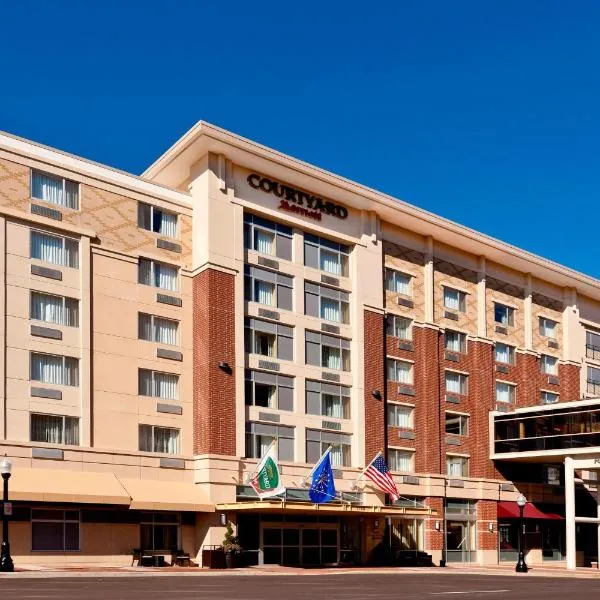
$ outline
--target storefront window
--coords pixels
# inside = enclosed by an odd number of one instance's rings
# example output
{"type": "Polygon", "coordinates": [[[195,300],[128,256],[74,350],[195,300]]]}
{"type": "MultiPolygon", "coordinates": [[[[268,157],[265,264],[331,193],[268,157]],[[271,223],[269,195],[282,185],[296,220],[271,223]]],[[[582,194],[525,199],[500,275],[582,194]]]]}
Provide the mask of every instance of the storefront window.
{"type": "Polygon", "coordinates": [[[146,513],[142,515],[141,526],[141,546],[144,550],[163,551],[167,552],[179,548],[180,515],[177,513],[146,513]]]}
{"type": "Polygon", "coordinates": [[[448,500],[446,506],[446,560],[449,562],[476,562],[476,503],[471,501],[452,501],[448,500]]]}

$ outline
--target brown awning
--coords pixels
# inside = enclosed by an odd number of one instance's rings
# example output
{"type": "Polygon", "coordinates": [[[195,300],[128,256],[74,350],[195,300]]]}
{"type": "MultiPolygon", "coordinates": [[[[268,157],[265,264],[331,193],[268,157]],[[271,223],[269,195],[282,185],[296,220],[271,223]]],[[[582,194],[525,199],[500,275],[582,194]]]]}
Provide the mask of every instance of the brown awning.
{"type": "Polygon", "coordinates": [[[130,508],[141,510],[169,510],[203,512],[214,512],[215,507],[201,491],[197,485],[193,483],[130,479],[120,478],[121,483],[131,498],[130,508]]]}
{"type": "Polygon", "coordinates": [[[10,499],[16,501],[49,502],[89,503],[130,505],[130,497],[113,473],[73,471],[58,469],[43,469],[15,468],[10,479],[10,499]]]}

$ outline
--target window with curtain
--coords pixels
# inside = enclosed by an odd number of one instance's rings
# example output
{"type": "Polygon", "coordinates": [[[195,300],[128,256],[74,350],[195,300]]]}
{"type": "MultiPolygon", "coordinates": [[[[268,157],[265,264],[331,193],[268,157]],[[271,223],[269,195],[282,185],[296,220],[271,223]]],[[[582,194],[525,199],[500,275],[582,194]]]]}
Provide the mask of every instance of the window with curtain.
{"type": "Polygon", "coordinates": [[[445,385],[446,393],[466,395],[468,391],[468,379],[467,375],[460,373],[452,371],[445,371],[445,385]]]}
{"type": "Polygon", "coordinates": [[[80,550],[80,514],[78,510],[58,510],[46,508],[42,509],[31,509],[31,529],[32,551],[47,551],[74,552],[80,550]]]}
{"type": "Polygon", "coordinates": [[[175,428],[164,427],[149,425],[143,425],[139,424],[139,451],[169,454],[178,454],[180,451],[180,430],[175,428]]]}
{"type": "Polygon", "coordinates": [[[32,413],[30,416],[30,440],[33,442],[42,442],[51,444],[72,445],[79,445],[79,418],[66,416],[44,414],[32,413]]]}
{"type": "Polygon", "coordinates": [[[254,422],[246,422],[246,457],[259,459],[263,457],[270,447],[274,440],[276,440],[276,449],[279,460],[288,461],[294,461],[294,427],[285,426],[254,422]]]}
{"type": "Polygon", "coordinates": [[[254,249],[258,252],[270,255],[275,255],[275,242],[276,236],[275,232],[266,230],[256,227],[254,229],[254,249]]]}
{"type": "Polygon", "coordinates": [[[387,267],[385,270],[385,286],[386,290],[406,296],[411,296],[411,284],[412,276],[387,267]]]}
{"type": "Polygon", "coordinates": [[[321,318],[330,321],[337,322],[341,322],[341,308],[340,301],[328,298],[321,298],[321,318]]]}
{"type": "Polygon", "coordinates": [[[292,228],[263,218],[249,213],[244,213],[244,240],[245,248],[264,254],[274,256],[286,260],[292,260],[292,228]]]}
{"type": "Polygon", "coordinates": [[[30,300],[30,319],[61,325],[76,327],[78,326],[78,315],[79,301],[75,299],[61,296],[57,296],[34,291],[31,291],[30,300]]]}
{"type": "Polygon", "coordinates": [[[253,300],[258,303],[269,306],[276,306],[275,292],[276,288],[274,283],[257,280],[254,281],[254,296],[253,300]]]}
{"type": "Polygon", "coordinates": [[[139,395],[171,400],[178,400],[178,389],[179,375],[143,369],[139,369],[139,395]]]}
{"type": "Polygon", "coordinates": [[[468,435],[468,429],[469,417],[466,415],[448,412],[445,412],[445,432],[448,434],[465,436],[468,435]]]}
{"type": "Polygon", "coordinates": [[[496,381],[496,401],[500,403],[505,403],[514,404],[515,400],[516,386],[505,382],[496,381]]]}
{"type": "Polygon", "coordinates": [[[140,202],[138,202],[138,226],[146,230],[151,231],[169,237],[177,237],[177,226],[178,216],[176,213],[168,212],[151,205],[140,202]]]}
{"type": "Polygon", "coordinates": [[[338,370],[350,371],[350,341],[345,339],[306,330],[305,335],[305,356],[306,364],[338,370]]]}
{"type": "Polygon", "coordinates": [[[331,446],[331,462],[333,467],[350,466],[351,462],[351,436],[347,434],[320,430],[306,429],[306,459],[308,463],[315,464],[326,450],[331,446]]]}
{"type": "Polygon", "coordinates": [[[551,339],[556,339],[557,335],[557,327],[558,323],[556,321],[543,317],[539,317],[539,332],[541,336],[547,337],[551,339]]]}
{"type": "Polygon", "coordinates": [[[510,327],[514,326],[514,317],[515,309],[511,307],[498,303],[494,303],[494,314],[495,322],[500,325],[506,327],[510,327]]]}
{"type": "Polygon", "coordinates": [[[600,333],[594,332],[596,331],[586,330],[586,357],[595,360],[600,360],[600,333]]]}
{"type": "Polygon", "coordinates": [[[294,378],[289,376],[263,372],[247,369],[245,372],[245,401],[246,405],[277,409],[291,411],[294,409],[294,378]]]}
{"type": "Polygon", "coordinates": [[[79,183],[57,176],[32,169],[31,190],[32,198],[73,209],[79,209],[79,183]]]}
{"type": "Polygon", "coordinates": [[[79,245],[78,241],[68,238],[47,234],[37,231],[31,231],[31,258],[37,259],[52,264],[74,268],[78,268],[78,251],[79,245]]]}
{"type": "Polygon", "coordinates": [[[551,404],[558,403],[559,401],[559,395],[555,393],[546,391],[542,391],[541,394],[541,403],[544,404],[551,404]]]}
{"type": "Polygon", "coordinates": [[[466,353],[466,334],[454,331],[446,330],[444,336],[445,349],[452,352],[462,353],[466,353]]]}
{"type": "Polygon", "coordinates": [[[495,347],[495,361],[499,363],[508,364],[515,364],[515,348],[512,346],[498,342],[496,342],[495,347]]]}
{"type": "Polygon", "coordinates": [[[178,267],[164,263],[148,259],[140,258],[138,266],[138,279],[139,283],[170,291],[178,291],[178,267]]]}
{"type": "Polygon", "coordinates": [[[552,375],[556,375],[558,372],[558,359],[555,357],[547,355],[541,355],[541,372],[545,374],[552,375]]]}
{"type": "Polygon", "coordinates": [[[404,450],[388,448],[388,456],[389,470],[397,472],[410,473],[414,472],[414,452],[409,450],[404,450]]]}
{"type": "Polygon", "coordinates": [[[468,477],[468,472],[469,458],[460,456],[447,455],[446,461],[447,465],[447,474],[451,476],[460,477],[468,477]]]}
{"type": "Polygon", "coordinates": [[[305,314],[337,323],[349,323],[349,293],[311,282],[305,281],[305,294],[304,298],[305,308],[305,314]]]}
{"type": "Polygon", "coordinates": [[[348,276],[348,265],[350,248],[346,245],[342,244],[323,238],[309,234],[304,234],[304,265],[321,270],[336,276],[348,276]]]}
{"type": "Polygon", "coordinates": [[[245,317],[245,352],[286,360],[293,360],[294,352],[294,345],[293,340],[294,332],[294,328],[284,325],[253,318],[245,317]]]}
{"type": "Polygon", "coordinates": [[[386,321],[387,335],[399,338],[399,339],[408,341],[412,340],[412,319],[407,318],[396,315],[387,314],[386,321]]]}
{"type": "Polygon", "coordinates": [[[387,376],[389,381],[394,381],[402,384],[409,385],[413,385],[413,367],[412,363],[389,358],[387,360],[387,376]]]}
{"type": "Polygon", "coordinates": [[[409,429],[413,429],[413,423],[414,407],[404,405],[388,404],[387,409],[388,426],[399,427],[409,429]]]}
{"type": "Polygon", "coordinates": [[[444,286],[443,291],[444,307],[448,309],[462,312],[466,312],[466,293],[462,291],[444,286]]]}
{"type": "Polygon", "coordinates": [[[178,343],[178,322],[173,320],[144,313],[139,313],[138,318],[139,329],[138,334],[139,339],[163,344],[176,346],[178,343]]]}
{"type": "Polygon", "coordinates": [[[306,398],[306,413],[310,414],[342,419],[350,419],[350,388],[333,384],[309,380],[307,380],[305,388],[306,398]]]}
{"type": "Polygon", "coordinates": [[[79,386],[79,359],[71,357],[38,353],[32,352],[30,356],[31,364],[31,380],[50,384],[72,386],[79,386]]]}

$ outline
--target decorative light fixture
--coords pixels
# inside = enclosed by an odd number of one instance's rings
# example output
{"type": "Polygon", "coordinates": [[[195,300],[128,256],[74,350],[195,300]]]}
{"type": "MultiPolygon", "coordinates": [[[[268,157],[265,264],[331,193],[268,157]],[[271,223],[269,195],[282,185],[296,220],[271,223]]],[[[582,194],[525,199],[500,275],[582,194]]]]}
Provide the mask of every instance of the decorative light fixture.
{"type": "Polygon", "coordinates": [[[8,500],[8,482],[11,475],[12,465],[11,461],[5,456],[0,465],[0,471],[3,481],[3,508],[2,512],[3,522],[3,530],[2,541],[0,547],[0,572],[14,572],[14,565],[10,554],[9,531],[9,527],[8,518],[12,512],[12,507],[8,500]]]}
{"type": "Polygon", "coordinates": [[[493,532],[494,530],[494,524],[493,522],[489,522],[488,527],[489,532],[493,532]]]}
{"type": "Polygon", "coordinates": [[[516,500],[520,513],[519,527],[518,544],[518,561],[515,570],[520,573],[528,573],[528,567],[525,562],[524,535],[525,524],[524,523],[524,509],[527,503],[526,497],[521,493],[516,500]]]}
{"type": "Polygon", "coordinates": [[[382,400],[382,396],[381,392],[377,389],[373,390],[372,390],[371,394],[374,398],[378,400],[382,400]]]}
{"type": "Polygon", "coordinates": [[[221,361],[218,366],[222,371],[228,374],[230,374],[232,373],[232,369],[228,362],[221,361]]]}
{"type": "Polygon", "coordinates": [[[435,521],[435,529],[436,531],[440,531],[441,527],[441,525],[440,521],[435,521]]]}

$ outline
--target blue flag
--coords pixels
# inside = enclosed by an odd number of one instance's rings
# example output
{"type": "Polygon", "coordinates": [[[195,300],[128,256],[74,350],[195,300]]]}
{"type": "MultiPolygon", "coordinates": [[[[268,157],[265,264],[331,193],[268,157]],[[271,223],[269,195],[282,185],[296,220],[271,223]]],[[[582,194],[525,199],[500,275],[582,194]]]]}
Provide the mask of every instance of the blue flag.
{"type": "Polygon", "coordinates": [[[312,482],[309,491],[310,498],[313,503],[318,504],[330,502],[335,499],[336,493],[330,455],[330,450],[327,450],[315,467],[313,473],[312,482]]]}

